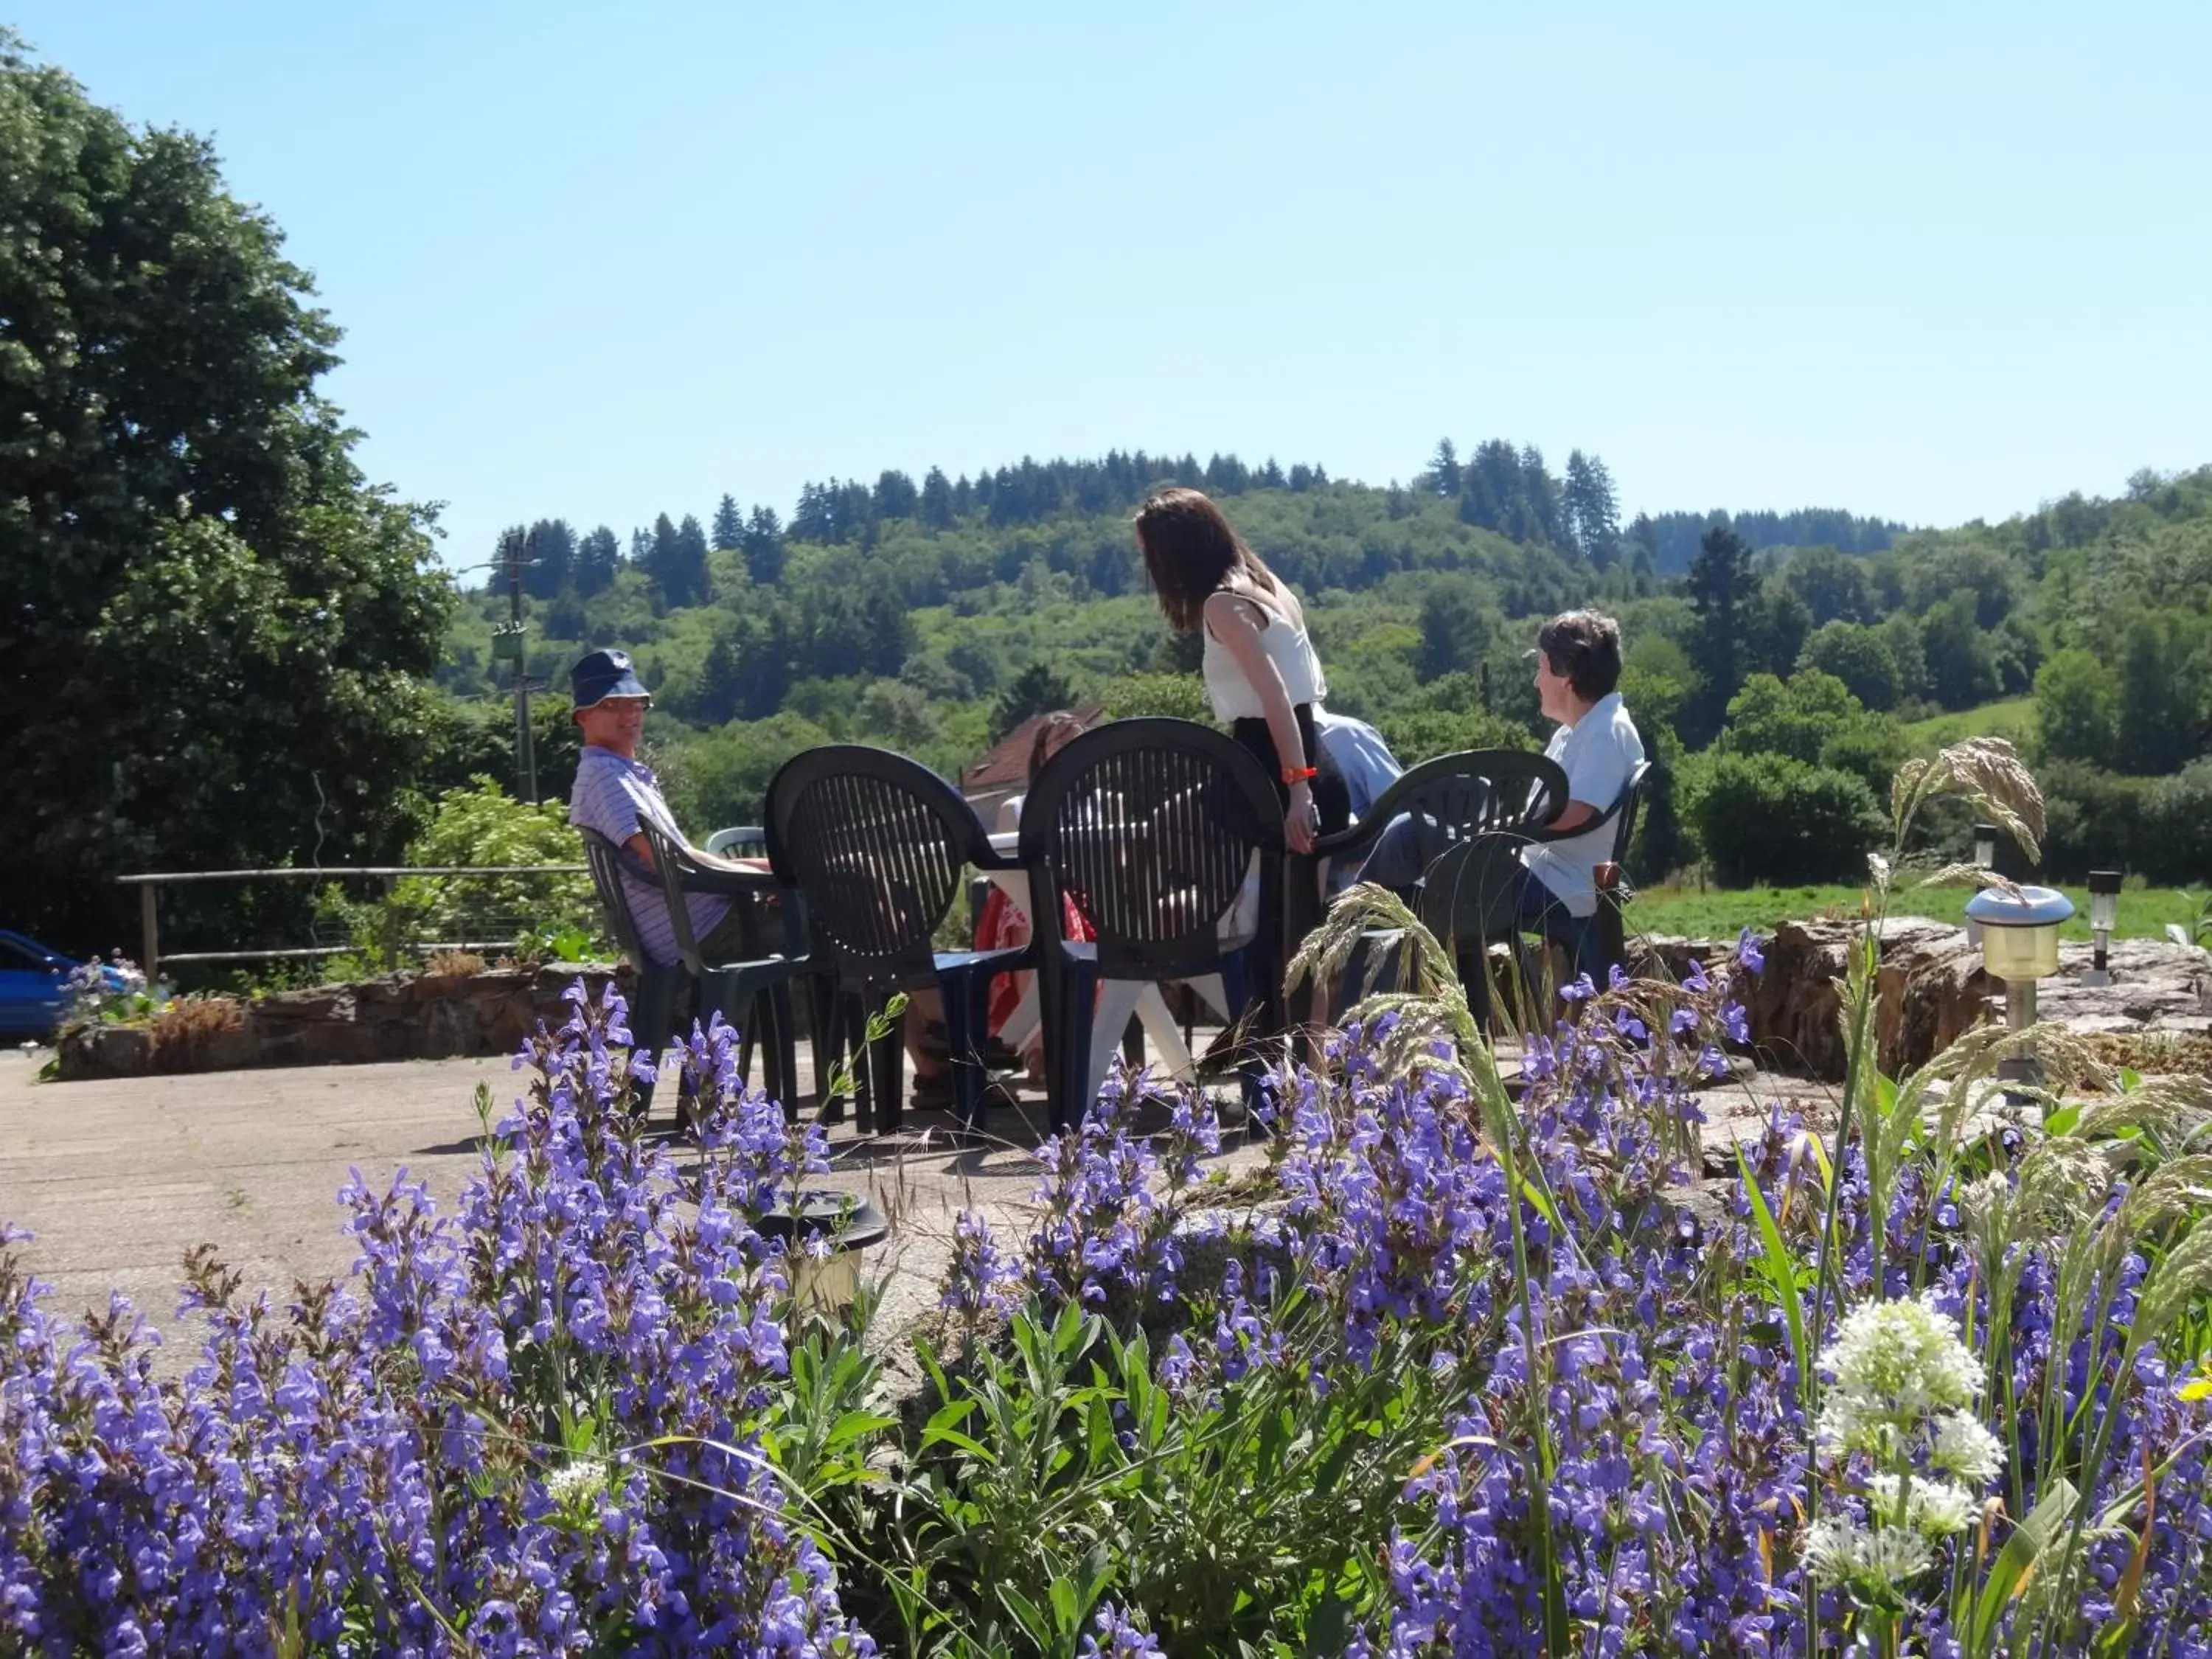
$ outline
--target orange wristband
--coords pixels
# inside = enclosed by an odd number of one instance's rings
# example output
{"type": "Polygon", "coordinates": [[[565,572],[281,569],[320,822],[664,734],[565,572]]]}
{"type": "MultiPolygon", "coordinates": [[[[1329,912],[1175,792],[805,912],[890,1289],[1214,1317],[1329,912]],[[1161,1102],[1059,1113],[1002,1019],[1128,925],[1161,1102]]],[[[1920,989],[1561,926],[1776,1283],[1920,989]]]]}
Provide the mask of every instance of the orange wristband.
{"type": "Polygon", "coordinates": [[[1318,776],[1317,769],[1310,766],[1297,768],[1285,766],[1281,770],[1282,781],[1287,786],[1313,780],[1318,776]]]}

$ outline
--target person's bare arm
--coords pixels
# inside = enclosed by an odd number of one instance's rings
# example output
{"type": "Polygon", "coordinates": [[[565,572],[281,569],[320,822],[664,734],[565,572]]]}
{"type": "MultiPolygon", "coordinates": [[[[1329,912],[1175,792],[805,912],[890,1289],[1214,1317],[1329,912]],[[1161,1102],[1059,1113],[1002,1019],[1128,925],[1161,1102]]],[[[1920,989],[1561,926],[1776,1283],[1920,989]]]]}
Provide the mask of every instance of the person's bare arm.
{"type": "MultiPolygon", "coordinates": [[[[732,874],[765,877],[770,873],[770,866],[764,858],[731,859],[691,848],[687,856],[701,868],[732,874]]],[[[623,843],[626,849],[647,872],[659,873],[649,840],[641,830],[623,843]]]]}
{"type": "Polygon", "coordinates": [[[1585,802],[1571,799],[1558,817],[1544,828],[1548,832],[1556,833],[1571,831],[1601,816],[1602,810],[1585,802]]]}
{"type": "MultiPolygon", "coordinates": [[[[1205,625],[1221,641],[1258,696],[1278,755],[1285,768],[1297,769],[1310,765],[1290,697],[1278,665],[1260,639],[1261,621],[1253,603],[1224,589],[1209,597],[1203,610],[1205,625]]],[[[1291,787],[1290,806],[1285,819],[1285,836],[1293,851],[1310,852],[1316,832],[1310,781],[1301,780],[1291,787]]]]}

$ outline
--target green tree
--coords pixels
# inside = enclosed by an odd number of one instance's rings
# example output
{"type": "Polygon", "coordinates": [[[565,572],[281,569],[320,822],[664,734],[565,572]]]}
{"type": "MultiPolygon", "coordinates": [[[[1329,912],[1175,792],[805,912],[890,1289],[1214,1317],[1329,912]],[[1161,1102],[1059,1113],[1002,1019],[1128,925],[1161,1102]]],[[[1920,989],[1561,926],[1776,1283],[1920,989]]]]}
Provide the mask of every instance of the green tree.
{"type": "Polygon", "coordinates": [[[552,599],[572,581],[579,544],[573,528],[562,519],[542,520],[532,525],[526,536],[525,557],[527,562],[523,578],[525,591],[537,599],[552,599]]]}
{"type": "Polygon", "coordinates": [[[1607,569],[1619,562],[1620,527],[1617,502],[1610,474],[1601,459],[1574,448],[1567,459],[1562,497],[1562,509],[1567,539],[1591,564],[1607,569]]]}
{"type": "Polygon", "coordinates": [[[705,603],[710,596],[708,546],[705,532],[695,516],[686,514],[677,529],[675,546],[675,568],[678,590],[668,592],[671,605],[695,605],[705,603]]]}
{"type": "Polygon", "coordinates": [[[2175,771],[2200,751],[2207,702],[2206,629],[2202,618],[2138,612],[2126,626],[2118,659],[2119,686],[2115,754],[2118,770],[2139,775],[2158,775],[2175,771]]]}
{"type": "Polygon", "coordinates": [[[2093,652],[2075,647],[2057,652],[2042,665],[2034,679],[2037,732],[2042,755],[2051,758],[2076,760],[2099,766],[2108,763],[2115,752],[2119,699],[2118,683],[2110,667],[2093,652]]]}
{"type": "Polygon", "coordinates": [[[1990,637],[1976,622],[1976,595],[1970,590],[1962,590],[1931,607],[1921,621],[1921,640],[1931,694],[1945,708],[1962,710],[1994,699],[2001,686],[1990,637]]]}
{"type": "Polygon", "coordinates": [[[781,580],[784,562],[783,531],[776,513],[767,506],[756,506],[750,513],[742,545],[750,577],[757,586],[773,586],[781,580]]]}
{"type": "Polygon", "coordinates": [[[587,599],[603,592],[611,584],[621,562],[621,544],[615,532],[608,526],[602,524],[579,542],[574,572],[575,593],[587,599]]]}
{"type": "Polygon", "coordinates": [[[1816,629],[1836,621],[1856,623],[1871,622],[1877,616],[1861,562],[1832,547],[1821,546],[1798,550],[1783,571],[1783,580],[1806,605],[1816,629]]]}
{"type": "Polygon", "coordinates": [[[1106,683],[1098,694],[1109,720],[1154,715],[1177,718],[1212,726],[1214,722],[1203,684],[1195,676],[1178,673],[1141,672],[1127,675],[1106,683]]]}
{"type": "Polygon", "coordinates": [[[1751,567],[1751,549],[1732,529],[1717,523],[1705,533],[1687,574],[1687,592],[1697,618],[1695,653],[1704,683],[1699,697],[1684,712],[1685,741],[1700,746],[1717,732],[1749,667],[1745,635],[1753,605],[1759,592],[1760,580],[1751,567]]]}
{"type": "Polygon", "coordinates": [[[990,720],[990,742],[996,743],[1032,715],[1070,707],[1075,699],[1072,685],[1044,663],[1036,663],[1023,670],[1006,687],[994,702],[990,720]]]}
{"type": "Polygon", "coordinates": [[[1825,673],[1809,671],[1784,680],[1768,673],[1752,674],[1728,707],[1723,744],[1729,753],[1783,755],[1810,764],[1817,762],[1828,735],[1840,725],[1861,714],[1862,707],[1840,680],[1825,673]]]}
{"type": "Polygon", "coordinates": [[[720,499],[712,520],[712,547],[714,550],[732,550],[741,547],[744,532],[744,517],[735,499],[726,493],[720,499]]]}
{"type": "MultiPolygon", "coordinates": [[[[368,486],[351,457],[355,437],[317,389],[339,337],[270,220],[227,195],[210,145],[181,131],[136,131],[0,31],[0,381],[6,388],[0,532],[0,714],[18,744],[0,914],[78,949],[117,944],[134,918],[112,878],[125,869],[216,867],[397,853],[411,823],[412,786],[433,745],[434,712],[426,679],[436,665],[452,589],[432,565],[428,514],[368,486]]],[[[204,898],[172,899],[171,921],[204,898]]]]}
{"type": "Polygon", "coordinates": [[[1747,668],[1784,676],[1792,671],[1812,627],[1811,615],[1803,600],[1790,586],[1765,583],[1745,607],[1743,663],[1747,668]]]}
{"type": "Polygon", "coordinates": [[[1428,467],[1421,476],[1420,482],[1431,493],[1447,497],[1458,495],[1461,488],[1461,469],[1455,445],[1449,437],[1440,439],[1428,467]]]}
{"type": "Polygon", "coordinates": [[[1851,621],[1831,620],[1816,629],[1807,641],[1796,665],[1800,672],[1814,672],[1835,677],[1864,707],[1879,712],[1894,708],[1901,694],[1898,665],[1881,631],[1851,621]]]}
{"type": "Polygon", "coordinates": [[[1452,672],[1472,672],[1494,653],[1501,622],[1480,586],[1470,578],[1444,575],[1431,581],[1424,591],[1419,617],[1420,643],[1414,660],[1417,676],[1425,682],[1452,672]]]}

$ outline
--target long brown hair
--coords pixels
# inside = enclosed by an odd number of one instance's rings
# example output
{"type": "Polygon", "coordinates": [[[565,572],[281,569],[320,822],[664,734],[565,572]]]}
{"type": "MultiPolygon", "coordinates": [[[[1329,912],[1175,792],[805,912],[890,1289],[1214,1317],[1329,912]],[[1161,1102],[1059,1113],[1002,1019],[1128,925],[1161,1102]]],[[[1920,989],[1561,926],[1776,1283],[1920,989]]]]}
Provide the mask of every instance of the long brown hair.
{"type": "Polygon", "coordinates": [[[1200,629],[1205,602],[1239,570],[1263,592],[1273,592],[1279,586],[1264,562],[1239,537],[1217,506],[1200,491],[1180,486],[1158,489],[1145,499],[1133,519],[1136,537],[1163,613],[1175,631],[1186,634],[1200,629]]]}

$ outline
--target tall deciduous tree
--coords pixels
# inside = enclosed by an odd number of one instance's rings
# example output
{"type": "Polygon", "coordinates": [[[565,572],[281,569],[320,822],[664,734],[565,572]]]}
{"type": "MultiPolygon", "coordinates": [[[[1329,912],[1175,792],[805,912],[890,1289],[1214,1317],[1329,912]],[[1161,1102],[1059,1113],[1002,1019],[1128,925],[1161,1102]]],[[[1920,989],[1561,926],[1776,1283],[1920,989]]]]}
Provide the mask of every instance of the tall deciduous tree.
{"type": "Polygon", "coordinates": [[[0,914],[84,951],[121,943],[137,905],[112,879],[123,870],[222,867],[397,851],[409,827],[404,803],[433,744],[434,715],[424,678],[434,668],[452,590],[431,566],[427,514],[367,486],[351,456],[353,436],[317,390],[338,337],[270,220],[227,195],[211,147],[183,131],[136,131],[0,30],[0,718],[15,740],[0,914]]]}

